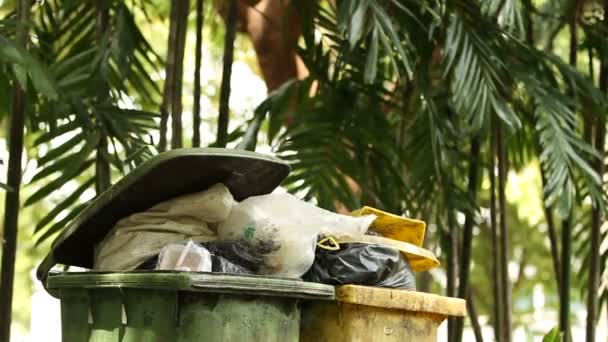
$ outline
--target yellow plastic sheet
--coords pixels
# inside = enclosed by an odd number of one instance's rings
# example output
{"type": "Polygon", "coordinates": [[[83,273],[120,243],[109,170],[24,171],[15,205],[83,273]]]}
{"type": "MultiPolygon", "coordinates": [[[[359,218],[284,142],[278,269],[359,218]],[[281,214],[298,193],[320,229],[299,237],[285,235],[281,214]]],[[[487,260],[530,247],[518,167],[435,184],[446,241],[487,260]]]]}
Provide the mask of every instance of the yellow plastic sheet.
{"type": "Polygon", "coordinates": [[[407,257],[413,270],[417,272],[425,271],[438,266],[440,264],[436,257],[432,252],[422,248],[424,240],[426,228],[425,222],[409,218],[405,218],[374,208],[366,206],[351,213],[353,216],[376,215],[377,217],[370,226],[369,230],[373,231],[383,236],[381,237],[367,235],[362,237],[357,237],[343,236],[337,237],[337,242],[342,243],[353,242],[372,243],[394,248],[399,250],[404,253],[407,257]]]}
{"type": "Polygon", "coordinates": [[[376,220],[372,223],[369,229],[376,232],[385,237],[413,244],[419,247],[422,247],[425,235],[426,225],[423,221],[402,217],[370,207],[366,206],[351,213],[355,216],[371,215],[372,214],[377,216],[376,220]]]}

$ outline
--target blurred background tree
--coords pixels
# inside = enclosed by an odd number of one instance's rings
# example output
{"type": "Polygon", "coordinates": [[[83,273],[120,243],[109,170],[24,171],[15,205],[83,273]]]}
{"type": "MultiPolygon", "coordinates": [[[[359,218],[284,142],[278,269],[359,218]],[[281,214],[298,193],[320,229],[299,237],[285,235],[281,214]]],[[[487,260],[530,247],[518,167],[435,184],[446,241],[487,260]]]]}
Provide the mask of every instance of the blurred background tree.
{"type": "MultiPolygon", "coordinates": [[[[27,312],[20,309],[31,290],[28,271],[48,249],[50,240],[93,198],[156,151],[185,146],[222,146],[269,151],[291,162],[294,171],[283,186],[325,208],[344,211],[368,205],[428,221],[427,246],[441,256],[444,272],[419,275],[420,289],[468,299],[470,324],[480,338],[479,326],[492,325],[495,340],[510,341],[517,326],[539,334],[529,323],[533,293],[539,289],[547,296],[546,306],[560,311],[554,321],[567,333],[572,318],[570,301],[586,303],[587,341],[594,341],[598,315],[608,299],[605,239],[605,121],[608,80],[608,4],[590,0],[531,1],[397,0],[231,0],[217,1],[17,0],[0,2],[0,115],[7,130],[8,167],[2,269],[2,309],[10,313],[11,288],[17,288],[13,321],[26,327],[27,312]],[[18,253],[18,288],[12,285],[12,254],[18,253]],[[479,325],[478,316],[489,317],[479,325]]],[[[448,341],[462,341],[463,320],[449,321],[448,341]]],[[[8,339],[9,314],[2,316],[2,336],[8,339]]]]}

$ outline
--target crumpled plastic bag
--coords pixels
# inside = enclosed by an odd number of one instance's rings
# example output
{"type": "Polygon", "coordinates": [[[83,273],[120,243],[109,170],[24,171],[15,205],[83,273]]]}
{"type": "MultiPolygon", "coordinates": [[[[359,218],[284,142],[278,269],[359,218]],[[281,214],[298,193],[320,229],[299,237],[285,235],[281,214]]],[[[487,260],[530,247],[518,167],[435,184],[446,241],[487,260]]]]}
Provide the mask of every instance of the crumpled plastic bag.
{"type": "Polygon", "coordinates": [[[220,240],[235,242],[240,250],[247,251],[250,255],[261,258],[261,264],[257,273],[262,274],[295,278],[301,277],[310,267],[314,261],[317,236],[321,234],[328,234],[337,235],[342,234],[357,235],[364,234],[375,218],[374,215],[354,217],[333,213],[301,200],[287,193],[282,194],[274,193],[266,195],[250,197],[235,205],[227,219],[218,226],[218,235],[220,240]]]}
{"type": "Polygon", "coordinates": [[[329,250],[321,248],[317,248],[315,261],[309,271],[303,276],[303,280],[331,285],[341,285],[350,284],[383,287],[415,291],[416,287],[414,274],[406,257],[399,251],[395,249],[377,245],[360,243],[351,243],[347,244],[340,244],[340,250],[329,250]]]}
{"type": "Polygon", "coordinates": [[[216,239],[216,233],[210,225],[214,225],[228,217],[235,203],[234,199],[228,188],[222,184],[217,184],[205,191],[177,197],[159,204],[143,212],[134,214],[119,221],[102,242],[97,245],[95,259],[94,269],[100,271],[128,271],[136,268],[151,257],[157,255],[165,245],[191,238],[196,242],[211,241],[216,239]]]}

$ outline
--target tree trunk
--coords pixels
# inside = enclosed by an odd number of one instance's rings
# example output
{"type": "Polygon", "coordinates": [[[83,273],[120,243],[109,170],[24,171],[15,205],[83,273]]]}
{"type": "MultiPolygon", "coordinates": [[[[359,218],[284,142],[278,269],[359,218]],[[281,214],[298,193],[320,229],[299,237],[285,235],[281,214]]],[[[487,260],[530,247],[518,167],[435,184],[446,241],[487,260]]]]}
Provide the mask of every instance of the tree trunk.
{"type": "Polygon", "coordinates": [[[229,104],[231,85],[230,87],[234,50],[234,42],[236,34],[236,24],[238,5],[238,0],[230,0],[228,15],[226,22],[226,31],[224,43],[223,69],[220,93],[219,113],[218,118],[217,143],[218,147],[225,147],[227,143],[228,137],[229,113],[229,104]]]}
{"type": "Polygon", "coordinates": [[[493,265],[493,275],[492,279],[493,283],[494,313],[494,333],[496,341],[502,341],[504,328],[503,310],[502,283],[500,279],[501,272],[500,261],[500,248],[497,223],[496,182],[496,171],[495,162],[497,153],[496,148],[496,136],[495,119],[493,119],[493,127],[490,139],[490,158],[489,167],[490,189],[490,221],[492,240],[492,248],[494,252],[492,257],[493,265]]]}
{"type": "Polygon", "coordinates": [[[176,16],[177,23],[176,34],[176,45],[174,71],[173,70],[174,83],[171,89],[171,120],[172,124],[171,143],[171,148],[179,148],[183,147],[182,130],[182,95],[183,73],[183,63],[189,11],[189,0],[178,0],[176,8],[177,13],[176,16]]]}
{"type": "MultiPolygon", "coordinates": [[[[560,285],[561,289],[559,293],[560,295],[560,311],[559,315],[560,321],[560,331],[563,332],[563,341],[568,342],[570,339],[570,322],[569,318],[570,312],[570,267],[571,249],[572,209],[567,218],[562,221],[562,255],[561,259],[562,263],[561,280],[560,285]]],[[[569,64],[575,69],[577,65],[578,41],[577,26],[578,0],[574,0],[572,13],[569,19],[570,40],[569,55],[569,64]]],[[[569,90],[571,96],[576,96],[574,88],[569,90]]]]}
{"type": "Polygon", "coordinates": [[[474,299],[473,293],[470,289],[467,295],[467,304],[466,302],[467,307],[468,315],[470,319],[473,330],[475,336],[476,342],[483,342],[483,338],[481,326],[478,320],[478,316],[474,299]]]}
{"type": "Polygon", "coordinates": [[[160,135],[158,148],[161,153],[167,149],[167,133],[168,126],[169,108],[171,105],[171,96],[174,85],[174,74],[177,43],[176,41],[177,33],[178,12],[176,8],[180,0],[171,0],[170,18],[169,27],[169,34],[167,44],[167,55],[165,63],[165,78],[163,88],[163,97],[160,110],[161,114],[161,119],[159,133],[160,135]]]}
{"type": "MultiPolygon", "coordinates": [[[[99,122],[97,128],[101,134],[97,147],[95,167],[95,183],[96,193],[98,196],[111,186],[111,173],[109,160],[107,159],[108,153],[107,138],[101,122],[99,122]]],[[[96,33],[99,46],[104,43],[104,37],[108,29],[110,18],[108,4],[104,2],[97,2],[96,33]]],[[[102,74],[99,78],[100,82],[99,95],[96,100],[98,105],[106,102],[109,95],[109,89],[106,80],[108,75],[102,74]]],[[[100,68],[101,71],[108,69],[106,68],[100,68]]],[[[107,59],[105,62],[108,63],[107,59]]]]}
{"type": "Polygon", "coordinates": [[[288,1],[262,0],[254,7],[248,7],[244,12],[244,26],[252,41],[257,56],[261,71],[269,92],[273,91],[292,78],[301,78],[306,76],[308,71],[296,54],[296,46],[300,33],[299,23],[297,13],[293,11],[288,1]]]}
{"type": "MultiPolygon", "coordinates": [[[[586,342],[595,342],[595,333],[598,316],[599,307],[598,298],[599,278],[601,270],[600,266],[601,260],[600,250],[601,234],[601,227],[603,220],[602,210],[599,205],[595,204],[592,213],[592,224],[590,238],[591,242],[589,274],[587,296],[586,342]]],[[[601,156],[596,161],[595,169],[603,179],[604,171],[605,143],[606,127],[605,119],[598,114],[595,133],[595,147],[601,156]]],[[[603,94],[608,94],[608,60],[601,60],[599,83],[599,88],[603,94]]],[[[608,28],[608,18],[605,13],[608,13],[608,1],[604,1],[604,26],[608,28]]]]}
{"type": "Polygon", "coordinates": [[[500,280],[502,286],[503,316],[504,323],[503,338],[501,341],[510,342],[512,339],[511,334],[512,330],[511,315],[511,289],[508,269],[509,253],[509,237],[506,219],[506,196],[505,191],[508,159],[506,145],[501,124],[497,124],[496,144],[498,156],[497,155],[498,165],[498,189],[499,211],[500,245],[500,269],[501,273],[500,280]]]}
{"type": "MultiPolygon", "coordinates": [[[[475,211],[473,210],[466,213],[463,230],[462,245],[461,260],[459,282],[458,297],[465,299],[468,293],[469,285],[470,264],[472,251],[473,229],[475,218],[475,211]]],[[[468,191],[470,199],[476,204],[477,199],[479,164],[480,150],[480,140],[479,136],[474,136],[471,140],[471,144],[470,161],[468,177],[468,191]]],[[[456,323],[455,334],[454,341],[461,341],[462,337],[464,322],[464,318],[457,318],[456,323]]]]}
{"type": "MultiPolygon", "coordinates": [[[[23,140],[25,120],[25,104],[26,98],[25,85],[20,85],[17,81],[13,81],[13,87],[12,106],[8,126],[8,139],[9,157],[7,175],[7,184],[10,190],[6,192],[4,215],[4,225],[2,243],[2,260],[0,286],[0,293],[2,297],[0,301],[0,341],[10,341],[15,265],[15,259],[17,247],[18,226],[20,199],[19,197],[22,172],[22,164],[23,140]]],[[[17,44],[26,47],[28,31],[27,26],[30,10],[30,2],[26,0],[20,0],[17,4],[17,44]]]]}
{"type": "Polygon", "coordinates": [[[181,119],[182,103],[181,99],[182,87],[183,60],[185,43],[185,39],[187,28],[187,19],[189,7],[189,0],[171,0],[171,8],[168,43],[167,44],[167,53],[165,71],[165,80],[163,90],[163,97],[161,108],[160,138],[158,148],[161,152],[167,150],[167,139],[168,119],[171,115],[172,123],[172,132],[171,147],[176,148],[182,146],[182,123],[181,119]]]}
{"type": "MultiPolygon", "coordinates": [[[[552,261],[556,280],[558,295],[561,290],[561,265],[559,251],[559,244],[557,236],[557,230],[555,225],[555,221],[553,215],[553,211],[551,206],[547,206],[547,198],[543,190],[543,207],[545,219],[547,223],[547,226],[550,244],[550,249],[552,257],[552,261]]],[[[540,169],[541,175],[542,189],[544,189],[546,184],[546,178],[545,173],[541,165],[540,169]]]]}
{"type": "MultiPolygon", "coordinates": [[[[454,210],[448,207],[447,212],[448,217],[447,217],[449,240],[449,245],[447,249],[447,256],[448,260],[447,271],[447,297],[456,297],[456,286],[458,270],[458,236],[457,223],[454,215],[454,210]]],[[[448,317],[448,342],[453,341],[455,337],[456,321],[454,317],[448,317]]]]}
{"type": "Polygon", "coordinates": [[[559,322],[560,330],[563,334],[563,342],[569,342],[570,321],[569,323],[570,303],[569,293],[570,291],[570,263],[565,261],[569,260],[571,251],[571,221],[572,217],[570,214],[562,223],[562,258],[563,262],[562,263],[560,299],[560,303],[559,322]]]}
{"type": "Polygon", "coordinates": [[[201,86],[201,69],[203,30],[203,21],[204,17],[203,6],[203,0],[196,0],[196,31],[195,54],[194,86],[193,97],[193,130],[192,147],[201,147],[200,128],[201,123],[200,108],[201,86]]]}

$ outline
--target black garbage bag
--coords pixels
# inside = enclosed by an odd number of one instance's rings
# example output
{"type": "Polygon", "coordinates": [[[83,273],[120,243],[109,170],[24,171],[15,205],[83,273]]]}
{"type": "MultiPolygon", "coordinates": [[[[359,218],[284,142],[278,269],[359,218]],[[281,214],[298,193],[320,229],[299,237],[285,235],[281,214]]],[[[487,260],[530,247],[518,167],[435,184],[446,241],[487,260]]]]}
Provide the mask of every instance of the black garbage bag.
{"type": "Polygon", "coordinates": [[[351,284],[392,288],[407,290],[415,290],[415,278],[407,259],[400,251],[382,246],[362,243],[350,243],[348,244],[340,244],[340,249],[335,251],[317,248],[315,254],[315,261],[307,273],[303,276],[303,280],[331,285],[338,285],[351,284]]]}
{"type": "Polygon", "coordinates": [[[248,248],[244,247],[242,243],[229,241],[214,241],[212,242],[200,243],[200,245],[206,248],[211,253],[212,259],[212,272],[235,274],[252,274],[257,271],[262,261],[261,256],[254,252],[253,252],[248,248]]]}

